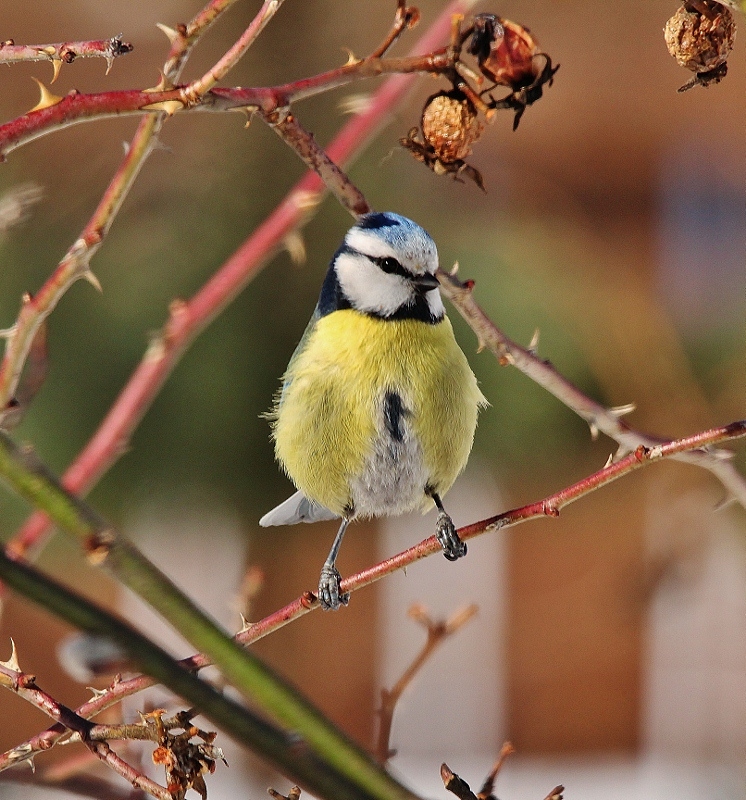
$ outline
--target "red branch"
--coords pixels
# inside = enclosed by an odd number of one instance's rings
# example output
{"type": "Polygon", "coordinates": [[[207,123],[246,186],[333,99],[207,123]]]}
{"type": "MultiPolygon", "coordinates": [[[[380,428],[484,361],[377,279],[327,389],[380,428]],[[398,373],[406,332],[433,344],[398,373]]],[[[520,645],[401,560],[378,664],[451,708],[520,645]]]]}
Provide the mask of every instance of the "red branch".
{"type": "MultiPolygon", "coordinates": [[[[81,122],[149,112],[195,110],[221,112],[245,108],[259,108],[267,115],[291,103],[356,81],[387,74],[435,73],[444,71],[452,67],[452,57],[445,51],[429,53],[414,57],[382,59],[367,59],[291,83],[272,87],[215,88],[196,99],[190,85],[166,89],[124,90],[86,94],[74,90],[44,107],[33,110],[0,126],[0,160],[4,160],[11,151],[49,133],[81,122]]],[[[457,0],[453,5],[463,5],[463,0],[457,0]]]]}
{"type": "Polygon", "coordinates": [[[46,60],[56,62],[54,78],[56,78],[59,70],[59,66],[63,63],[72,63],[77,57],[101,57],[107,60],[107,73],[114,59],[131,52],[134,48],[130,43],[122,41],[120,37],[112,37],[109,39],[88,41],[68,42],[40,45],[16,45],[12,38],[0,43],[0,63],[7,63],[46,60]]]}

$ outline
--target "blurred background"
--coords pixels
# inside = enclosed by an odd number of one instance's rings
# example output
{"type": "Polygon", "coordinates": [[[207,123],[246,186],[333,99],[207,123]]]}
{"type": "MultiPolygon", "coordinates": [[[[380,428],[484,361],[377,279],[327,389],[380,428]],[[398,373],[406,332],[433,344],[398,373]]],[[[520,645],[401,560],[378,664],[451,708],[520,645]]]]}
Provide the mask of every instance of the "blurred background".
{"type": "MultiPolygon", "coordinates": [[[[330,716],[365,745],[373,740],[380,687],[393,684],[425,639],[406,609],[422,601],[437,618],[475,601],[480,615],[437,653],[402,701],[394,724],[392,769],[420,791],[442,796],[437,769],[443,760],[477,788],[506,738],[519,750],[498,781],[501,798],[540,798],[561,782],[568,798],[742,798],[746,776],[746,513],[737,505],[715,511],[725,492],[705,471],[668,462],[647,468],[568,508],[559,520],[538,521],[470,543],[470,557],[452,566],[435,557],[354,596],[350,607],[337,614],[311,614],[256,645],[256,651],[305,690],[330,716]]],[[[690,76],[666,52],[662,27],[678,5],[674,0],[509,0],[479,7],[529,26],[560,69],[543,99],[528,109],[515,133],[510,112],[500,112],[470,160],[482,172],[488,192],[431,174],[397,144],[418,120],[424,99],[445,85],[426,76],[350,172],[373,206],[412,216],[433,234],[446,267],[458,259],[462,276],[476,280],[476,299],[509,336],[526,345],[538,327],[541,354],[592,397],[607,405],[636,404],[628,422],[643,431],[673,438],[746,416],[746,279],[746,76],[743,15],[728,76],[721,84],[676,94],[690,76]]],[[[351,218],[329,198],[303,232],[308,261],[301,267],[281,252],[189,349],[134,436],[129,450],[89,496],[92,505],[129,535],[232,630],[240,628],[238,596],[246,567],[260,567],[264,582],[245,614],[255,620],[314,586],[336,526],[259,530],[257,519],[292,491],[274,463],[264,412],[313,308],[323,273],[351,218]]],[[[246,131],[241,115],[185,114],[170,120],[93,265],[104,293],[80,281],[49,319],[50,373],[18,433],[60,474],[90,437],[177,299],[190,297],[271,210],[305,169],[295,155],[258,120],[246,131]]],[[[477,351],[474,336],[453,311],[454,326],[491,405],[482,415],[470,466],[448,499],[458,525],[543,497],[602,467],[615,444],[602,436],[594,443],[584,422],[520,374],[477,351]]],[[[44,191],[30,218],[0,242],[0,329],[12,325],[23,292],[36,292],[85,225],[138,122],[128,117],[76,126],[14,151],[0,170],[0,194],[29,181],[44,191]]],[[[0,38],[36,44],[122,35],[136,47],[105,76],[102,60],[81,60],[62,69],[54,93],[153,86],[169,45],[155,23],[177,24],[194,16],[199,1],[5,2],[0,38]]],[[[289,0],[230,78],[231,85],[265,85],[305,77],[371,51],[388,29],[396,4],[289,0]]],[[[8,657],[13,636],[24,668],[61,701],[76,707],[90,692],[60,669],[55,651],[70,629],[23,600],[7,598],[0,626],[0,659],[8,657]]],[[[41,566],[97,600],[143,621],[146,631],[184,655],[189,652],[117,586],[84,564],[76,547],[57,535],[38,557],[41,566]]],[[[416,517],[350,528],[339,564],[345,575],[430,535],[433,519],[416,517]]],[[[62,796],[7,781],[60,780],[82,766],[84,751],[60,748],[37,759],[37,777],[24,767],[0,777],[2,797],[62,796]]],[[[220,766],[209,787],[212,798],[288,786],[255,761],[230,748],[230,770],[220,766]]],[[[260,5],[255,0],[239,3],[193,53],[184,78],[200,76],[239,35],[260,5]]],[[[372,80],[297,105],[300,121],[326,144],[344,121],[341,103],[378,85],[372,80]]],[[[0,117],[9,121],[38,102],[32,75],[49,83],[52,66],[40,62],[3,69],[0,117]]],[[[46,726],[45,717],[8,692],[0,694],[0,749],[14,746],[46,726]]],[[[29,510],[8,491],[0,493],[0,536],[8,540],[29,510]]],[[[395,50],[403,54],[444,4],[421,0],[422,25],[395,50]]],[[[139,697],[124,712],[163,701],[139,697]]],[[[735,465],[746,473],[744,447],[736,447],[735,465]]]]}

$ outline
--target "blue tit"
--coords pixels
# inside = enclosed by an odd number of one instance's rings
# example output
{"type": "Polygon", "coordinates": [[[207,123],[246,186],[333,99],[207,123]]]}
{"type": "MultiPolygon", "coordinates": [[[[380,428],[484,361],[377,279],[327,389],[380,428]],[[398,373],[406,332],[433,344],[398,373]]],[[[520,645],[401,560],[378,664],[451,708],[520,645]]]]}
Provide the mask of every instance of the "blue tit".
{"type": "Polygon", "coordinates": [[[327,272],[313,316],[288,365],[271,417],[276,458],[299,491],[260,520],[261,526],[284,525],[341,518],[341,524],[320,576],[319,597],[323,609],[336,609],[350,598],[340,590],[340,574],[334,566],[345,530],[352,519],[396,515],[437,506],[436,536],[447,559],[456,560],[467,552],[440,500],[466,465],[472,446],[479,408],[486,403],[465,356],[456,341],[437,286],[438,253],[433,239],[418,225],[397,213],[367,213],[348,231],[327,272]]]}

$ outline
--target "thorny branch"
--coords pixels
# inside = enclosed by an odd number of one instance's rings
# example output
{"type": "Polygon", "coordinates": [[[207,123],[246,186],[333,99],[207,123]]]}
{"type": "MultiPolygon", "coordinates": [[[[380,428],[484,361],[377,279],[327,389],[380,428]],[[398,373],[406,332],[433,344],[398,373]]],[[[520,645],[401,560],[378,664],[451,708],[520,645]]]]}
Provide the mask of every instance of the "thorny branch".
{"type": "Polygon", "coordinates": [[[53,96],[44,88],[42,98],[35,108],[18,118],[0,126],[0,157],[4,158],[14,150],[36,139],[78,123],[99,119],[163,112],[168,113],[202,111],[221,112],[256,108],[268,115],[292,103],[358,81],[391,74],[444,73],[453,68],[453,58],[446,50],[414,57],[390,58],[370,58],[354,62],[309,78],[273,87],[214,88],[206,92],[191,104],[187,86],[164,87],[161,83],[155,88],[124,90],[96,93],[83,93],[73,90],[63,97],[53,96]]]}
{"type": "Polygon", "coordinates": [[[63,63],[69,64],[78,58],[95,57],[100,57],[105,59],[107,63],[106,73],[108,74],[116,58],[131,52],[134,48],[131,44],[122,40],[118,35],[105,40],[66,42],[42,45],[17,45],[11,38],[0,43],[0,63],[8,63],[34,61],[50,61],[53,68],[52,83],[57,79],[63,63]]]}
{"type": "Polygon", "coordinates": [[[21,672],[14,645],[11,657],[7,662],[0,661],[0,686],[10,690],[55,720],[64,731],[72,733],[96,756],[135,787],[146,791],[153,796],[165,800],[174,800],[169,791],[145,776],[118,756],[102,738],[91,739],[90,732],[95,726],[89,721],[59,702],[37,685],[34,676],[21,672]]]}
{"type": "MultiPolygon", "coordinates": [[[[455,271],[448,273],[440,270],[438,274],[442,290],[476,334],[480,349],[487,347],[502,365],[514,366],[576,413],[588,423],[593,439],[601,432],[613,439],[619,444],[617,459],[641,446],[654,448],[668,440],[638,431],[623,421],[622,416],[634,409],[633,405],[610,409],[586,396],[548,362],[538,357],[535,345],[525,348],[509,339],[488,317],[473,299],[473,284],[469,282],[462,283],[456,276],[455,271]]],[[[687,449],[672,456],[676,460],[695,465],[708,470],[722,483],[728,494],[728,500],[735,500],[746,509],[746,480],[738,473],[730,462],[731,454],[727,451],[708,449],[691,451],[687,449]]]]}

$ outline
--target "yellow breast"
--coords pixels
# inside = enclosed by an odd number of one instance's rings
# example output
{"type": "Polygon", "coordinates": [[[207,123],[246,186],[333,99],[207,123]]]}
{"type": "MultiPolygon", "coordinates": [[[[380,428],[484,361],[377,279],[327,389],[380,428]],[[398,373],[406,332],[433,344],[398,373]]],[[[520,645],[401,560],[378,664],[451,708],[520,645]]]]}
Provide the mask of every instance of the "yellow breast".
{"type": "MultiPolygon", "coordinates": [[[[302,350],[292,362],[285,377],[286,385],[273,427],[277,457],[296,486],[308,497],[342,516],[353,506],[351,483],[361,474],[385,428],[383,416],[384,397],[393,390],[400,395],[406,412],[406,422],[422,453],[428,485],[443,496],[465,465],[472,445],[479,406],[485,402],[466,359],[457,344],[448,318],[432,326],[417,320],[388,321],[370,317],[353,310],[340,310],[320,318],[302,350]]],[[[421,486],[420,495],[411,499],[411,508],[431,505],[421,486]]],[[[400,513],[400,505],[389,513],[400,513]]]]}

